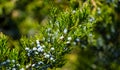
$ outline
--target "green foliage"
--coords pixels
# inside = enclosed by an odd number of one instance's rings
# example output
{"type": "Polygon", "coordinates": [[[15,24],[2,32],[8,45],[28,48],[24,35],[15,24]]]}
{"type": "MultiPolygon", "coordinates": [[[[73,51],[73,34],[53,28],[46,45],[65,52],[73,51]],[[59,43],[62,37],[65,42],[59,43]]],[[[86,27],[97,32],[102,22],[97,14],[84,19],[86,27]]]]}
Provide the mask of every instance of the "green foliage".
{"type": "Polygon", "coordinates": [[[1,55],[0,54],[1,58],[5,58],[1,56],[3,56],[7,53],[6,51],[8,50],[6,46],[7,46],[7,40],[6,36],[1,33],[0,34],[0,53],[1,55]]]}
{"type": "MultiPolygon", "coordinates": [[[[23,35],[20,39],[10,42],[11,40],[12,39],[5,35],[1,33],[0,34],[0,69],[3,70],[7,69],[12,70],[16,69],[21,70],[25,69],[38,70],[45,70],[50,69],[48,68],[55,69],[61,67],[65,66],[64,65],[67,61],[65,57],[67,53],[68,54],[72,53],[71,51],[77,48],[78,49],[79,48],[78,55],[76,69],[73,70],[80,70],[78,69],[85,70],[115,70],[120,69],[119,62],[120,53],[119,55],[120,38],[119,17],[115,15],[119,15],[119,11],[116,12],[115,8],[119,8],[119,1],[116,0],[112,2],[112,0],[102,1],[104,0],[97,1],[93,0],[83,1],[76,0],[64,1],[60,0],[60,2],[58,1],[49,1],[45,0],[45,2],[42,0],[35,0],[27,1],[23,0],[19,1],[14,0],[10,1],[5,0],[5,1],[1,0],[0,3],[1,3],[0,8],[0,15],[1,15],[0,19],[1,25],[0,27],[3,33],[7,34],[10,30],[19,30],[21,31],[21,35],[23,35]],[[17,28],[18,29],[11,27],[8,26],[15,24],[17,28]],[[12,47],[10,43],[14,43],[12,47]],[[8,30],[4,28],[9,27],[8,30]],[[43,21],[43,17],[45,17],[44,19],[43,21]],[[59,4],[59,6],[56,5],[59,4]],[[64,6],[65,8],[62,7],[64,6]]],[[[10,34],[10,36],[14,35],[15,34],[10,34]]],[[[14,32],[16,31],[11,31],[14,32]]]]}

